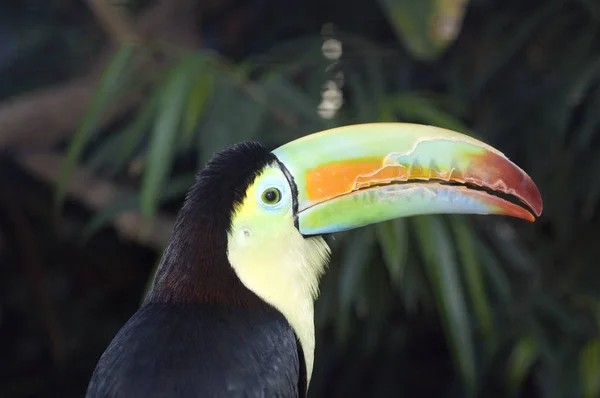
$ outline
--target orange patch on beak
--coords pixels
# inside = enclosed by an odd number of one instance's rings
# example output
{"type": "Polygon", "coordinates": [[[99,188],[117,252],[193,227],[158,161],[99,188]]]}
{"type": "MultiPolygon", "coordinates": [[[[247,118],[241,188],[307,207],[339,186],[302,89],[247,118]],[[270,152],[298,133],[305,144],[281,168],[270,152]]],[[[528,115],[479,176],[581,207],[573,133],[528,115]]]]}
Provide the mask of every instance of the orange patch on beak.
{"type": "Polygon", "coordinates": [[[310,170],[306,174],[306,194],[308,199],[314,201],[323,201],[352,191],[355,186],[357,176],[370,174],[377,171],[381,166],[382,162],[382,158],[363,158],[350,161],[341,161],[325,164],[310,170]]]}

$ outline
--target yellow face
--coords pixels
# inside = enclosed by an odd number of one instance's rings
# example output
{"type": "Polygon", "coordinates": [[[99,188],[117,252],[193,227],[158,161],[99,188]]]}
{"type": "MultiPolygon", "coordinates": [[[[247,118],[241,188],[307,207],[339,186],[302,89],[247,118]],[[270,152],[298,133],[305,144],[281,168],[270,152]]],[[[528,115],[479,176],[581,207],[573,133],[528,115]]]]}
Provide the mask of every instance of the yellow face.
{"type": "Polygon", "coordinates": [[[313,304],[318,294],[319,279],[324,272],[330,253],[329,247],[321,237],[304,238],[294,225],[293,202],[292,190],[284,174],[277,164],[273,164],[263,170],[248,189],[244,201],[235,209],[228,239],[228,258],[237,275],[244,285],[283,314],[294,330],[303,348],[309,380],[312,371],[314,351],[314,317],[313,304]]]}
{"type": "Polygon", "coordinates": [[[247,249],[260,246],[273,239],[277,240],[277,236],[289,228],[294,228],[293,201],[291,188],[284,174],[276,164],[268,167],[259,175],[248,189],[243,204],[235,209],[232,219],[232,224],[230,245],[235,244],[237,249],[247,249]]]}

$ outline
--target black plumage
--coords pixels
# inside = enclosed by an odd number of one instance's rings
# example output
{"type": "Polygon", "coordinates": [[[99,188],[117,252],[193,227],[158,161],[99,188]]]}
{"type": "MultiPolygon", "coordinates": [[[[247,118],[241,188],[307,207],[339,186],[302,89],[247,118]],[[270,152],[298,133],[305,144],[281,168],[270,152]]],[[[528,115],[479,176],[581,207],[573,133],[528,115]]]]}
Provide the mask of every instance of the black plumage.
{"type": "Polygon", "coordinates": [[[120,331],[101,359],[90,383],[88,397],[143,397],[147,398],[170,397],[186,398],[213,397],[300,397],[299,386],[300,364],[295,335],[284,317],[278,313],[201,304],[188,304],[176,305],[152,303],[145,306],[132,317],[120,331]]]}
{"type": "Polygon", "coordinates": [[[306,392],[306,371],[301,348],[292,329],[284,316],[245,287],[237,277],[227,259],[227,236],[234,207],[243,201],[247,189],[263,167],[277,162],[276,157],[258,143],[242,143],[217,154],[198,175],[196,184],[189,191],[158,269],[153,286],[143,305],[117,334],[99,361],[88,387],[87,398],[186,397],[288,397],[304,396],[306,392]]]}

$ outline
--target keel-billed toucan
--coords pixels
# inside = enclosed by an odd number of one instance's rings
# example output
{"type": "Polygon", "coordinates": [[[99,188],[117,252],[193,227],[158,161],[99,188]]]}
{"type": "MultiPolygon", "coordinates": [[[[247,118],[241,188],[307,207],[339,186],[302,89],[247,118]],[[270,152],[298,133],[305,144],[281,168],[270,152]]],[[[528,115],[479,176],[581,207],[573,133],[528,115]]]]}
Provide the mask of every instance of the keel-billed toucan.
{"type": "Polygon", "coordinates": [[[531,178],[496,149],[462,134],[429,126],[395,123],[377,123],[336,128],[297,139],[270,152],[258,143],[241,143],[216,154],[200,172],[184,203],[145,302],[117,334],[99,361],[88,387],[87,397],[304,397],[311,379],[315,343],[313,305],[318,293],[319,279],[325,271],[330,251],[322,235],[405,216],[449,213],[509,215],[531,221],[542,212],[541,196],[531,178]]]}

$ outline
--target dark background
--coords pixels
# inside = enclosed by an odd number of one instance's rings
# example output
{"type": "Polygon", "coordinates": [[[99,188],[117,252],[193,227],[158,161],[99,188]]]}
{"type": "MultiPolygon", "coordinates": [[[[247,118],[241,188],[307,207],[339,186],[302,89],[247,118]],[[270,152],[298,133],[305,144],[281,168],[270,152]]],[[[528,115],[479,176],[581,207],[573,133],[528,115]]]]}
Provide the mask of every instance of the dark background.
{"type": "Polygon", "coordinates": [[[600,397],[599,199],[600,195],[600,3],[596,0],[320,0],[180,0],[130,1],[26,0],[0,3],[0,397],[82,397],[95,363],[116,332],[140,304],[187,187],[212,153],[234,142],[256,139],[273,148],[294,138],[337,125],[376,121],[409,121],[445,127],[473,135],[498,148],[531,175],[544,197],[544,214],[534,223],[498,217],[417,216],[338,235],[330,243],[335,253],[316,308],[317,352],[310,396],[437,397],[600,397]]]}

